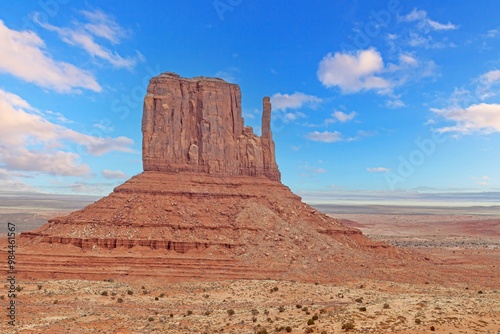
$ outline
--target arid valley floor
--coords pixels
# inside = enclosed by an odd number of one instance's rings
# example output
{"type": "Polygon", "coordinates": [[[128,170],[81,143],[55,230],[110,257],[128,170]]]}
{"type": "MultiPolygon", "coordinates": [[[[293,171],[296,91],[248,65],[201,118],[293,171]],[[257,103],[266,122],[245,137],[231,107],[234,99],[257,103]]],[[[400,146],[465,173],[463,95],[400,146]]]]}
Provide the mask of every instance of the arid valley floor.
{"type": "MultiPolygon", "coordinates": [[[[15,327],[9,326],[4,312],[0,326],[0,333],[288,333],[471,333],[500,333],[500,220],[498,208],[472,208],[468,210],[415,207],[347,207],[318,205],[318,209],[342,220],[346,224],[360,229],[368,236],[423,255],[429,258],[446,272],[467,271],[475,274],[470,277],[464,275],[462,282],[428,282],[418,283],[374,280],[369,277],[355,277],[340,284],[316,284],[313,277],[311,282],[264,280],[234,280],[211,282],[181,282],[169,283],[150,279],[144,280],[115,277],[97,281],[71,280],[21,280],[17,301],[17,323],[15,327]]],[[[43,218],[72,210],[74,206],[64,207],[33,201],[19,214],[13,207],[23,207],[19,203],[1,207],[2,224],[14,220],[19,231],[33,228],[44,223],[33,218],[44,207],[43,218]]],[[[6,285],[0,293],[0,305],[4,311],[8,302],[6,285]]],[[[86,204],[79,198],[81,207],[86,204]]]]}

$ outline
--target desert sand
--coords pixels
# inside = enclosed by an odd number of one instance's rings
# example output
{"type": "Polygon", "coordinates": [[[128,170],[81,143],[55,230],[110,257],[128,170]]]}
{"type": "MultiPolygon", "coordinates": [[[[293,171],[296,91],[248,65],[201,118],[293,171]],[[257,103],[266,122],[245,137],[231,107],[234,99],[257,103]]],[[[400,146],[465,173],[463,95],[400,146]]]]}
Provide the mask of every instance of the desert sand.
{"type": "MultiPolygon", "coordinates": [[[[420,215],[402,213],[387,209],[385,213],[347,213],[331,214],[346,224],[360,229],[368,236],[433,259],[440,270],[465,273],[462,282],[432,281],[415,283],[373,279],[369,277],[354,277],[347,281],[333,284],[284,280],[223,280],[208,282],[182,282],[170,283],[153,278],[110,277],[104,280],[55,280],[23,279],[18,285],[23,289],[18,293],[17,322],[15,329],[8,325],[5,315],[0,325],[0,332],[5,333],[264,333],[287,333],[287,327],[293,333],[430,333],[500,333],[500,243],[498,218],[493,215],[433,213],[423,209],[420,215]]],[[[2,291],[0,303],[4,308],[7,302],[6,293],[2,291]]],[[[416,273],[402,273],[409,277],[416,273]]]]}

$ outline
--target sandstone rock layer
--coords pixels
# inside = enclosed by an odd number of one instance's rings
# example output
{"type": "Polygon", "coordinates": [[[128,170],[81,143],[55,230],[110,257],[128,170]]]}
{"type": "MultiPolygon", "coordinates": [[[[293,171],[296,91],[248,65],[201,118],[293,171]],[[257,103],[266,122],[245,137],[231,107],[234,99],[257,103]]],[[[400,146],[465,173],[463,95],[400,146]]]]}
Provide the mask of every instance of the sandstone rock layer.
{"type": "Polygon", "coordinates": [[[237,85],[228,83],[220,79],[200,77],[191,79],[181,78],[177,74],[165,73],[152,79],[148,88],[144,103],[144,110],[142,123],[143,139],[143,163],[144,171],[159,171],[176,172],[185,171],[218,175],[230,175],[265,176],[273,180],[280,180],[280,174],[275,160],[274,145],[270,128],[270,117],[271,109],[268,97],[264,98],[264,106],[262,130],[262,137],[256,136],[250,127],[244,127],[241,105],[241,92],[237,85]]]}
{"type": "Polygon", "coordinates": [[[241,94],[238,86],[219,79],[203,78],[186,79],[171,73],[164,73],[151,80],[145,100],[142,126],[144,171],[116,188],[110,195],[83,209],[51,220],[39,229],[21,235],[19,270],[27,276],[98,278],[118,276],[159,276],[169,280],[182,279],[271,278],[333,281],[364,274],[382,278],[389,274],[386,269],[389,264],[397,269],[412,258],[407,254],[384,244],[373,242],[362,235],[359,230],[347,227],[307,205],[280,182],[280,174],[275,160],[274,145],[270,126],[271,108],[269,98],[263,99],[262,136],[256,136],[249,127],[245,127],[241,115],[241,94]]]}

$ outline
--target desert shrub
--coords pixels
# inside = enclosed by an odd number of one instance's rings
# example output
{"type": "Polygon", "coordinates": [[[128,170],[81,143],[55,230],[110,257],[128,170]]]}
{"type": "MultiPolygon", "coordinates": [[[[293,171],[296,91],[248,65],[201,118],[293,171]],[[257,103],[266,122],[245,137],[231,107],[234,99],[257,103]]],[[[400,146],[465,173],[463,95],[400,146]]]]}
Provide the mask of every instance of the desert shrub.
{"type": "Polygon", "coordinates": [[[308,309],[307,307],[303,307],[302,309],[305,313],[306,311],[307,313],[308,309]]]}
{"type": "Polygon", "coordinates": [[[252,309],[251,312],[253,316],[254,314],[254,316],[259,314],[259,311],[256,309],[252,309]]]}
{"type": "Polygon", "coordinates": [[[327,332],[326,331],[322,331],[321,334],[327,334],[327,332]]]}
{"type": "Polygon", "coordinates": [[[58,300],[54,300],[53,303],[54,304],[58,304],[58,300]]]}
{"type": "Polygon", "coordinates": [[[420,324],[421,322],[422,321],[418,318],[416,318],[415,321],[416,324],[420,324]]]}
{"type": "Polygon", "coordinates": [[[17,292],[20,292],[24,289],[20,286],[17,286],[16,289],[17,292]]]}
{"type": "Polygon", "coordinates": [[[267,329],[264,328],[260,330],[256,333],[259,334],[268,334],[267,329]]]}
{"type": "Polygon", "coordinates": [[[307,326],[308,324],[310,326],[315,324],[314,320],[313,319],[309,319],[307,322],[307,326]]]}
{"type": "Polygon", "coordinates": [[[355,327],[354,323],[352,321],[348,321],[348,322],[343,323],[341,328],[347,331],[354,329],[355,327]]]}
{"type": "Polygon", "coordinates": [[[204,315],[207,316],[208,316],[212,313],[208,310],[206,311],[205,311],[204,315]]]}
{"type": "Polygon", "coordinates": [[[319,319],[318,315],[316,313],[314,316],[313,314],[312,320],[316,321],[317,320],[319,319]]]}
{"type": "Polygon", "coordinates": [[[388,303],[385,303],[383,306],[384,309],[389,309],[390,307],[388,303]]]}
{"type": "Polygon", "coordinates": [[[315,331],[311,328],[306,328],[305,333],[312,333],[315,331]]]}
{"type": "Polygon", "coordinates": [[[155,297],[155,301],[158,301],[159,299],[159,297],[155,297]]]}
{"type": "Polygon", "coordinates": [[[128,290],[127,293],[129,295],[133,295],[133,291],[132,290],[128,290]]]}
{"type": "Polygon", "coordinates": [[[288,326],[285,328],[286,332],[290,333],[292,330],[293,329],[289,326],[288,326]]]}
{"type": "Polygon", "coordinates": [[[435,331],[435,327],[433,326],[431,326],[430,329],[431,331],[435,331]]]}
{"type": "Polygon", "coordinates": [[[165,293],[162,293],[158,296],[161,298],[165,297],[165,293]]]}
{"type": "Polygon", "coordinates": [[[153,318],[152,316],[148,318],[149,323],[150,322],[153,322],[154,320],[154,316],[153,318]]]}
{"type": "Polygon", "coordinates": [[[360,298],[355,299],[356,302],[358,303],[362,303],[363,302],[363,298],[362,297],[360,298]]]}
{"type": "Polygon", "coordinates": [[[235,313],[235,311],[233,309],[229,309],[228,311],[227,309],[227,313],[229,316],[233,316],[235,313]]]}
{"type": "Polygon", "coordinates": [[[187,313],[188,316],[193,314],[193,311],[192,310],[188,310],[187,313]]]}
{"type": "Polygon", "coordinates": [[[297,309],[301,309],[302,307],[302,305],[298,304],[296,306],[297,309]]]}
{"type": "Polygon", "coordinates": [[[169,315],[171,319],[172,318],[173,318],[174,315],[172,313],[169,315]]]}
{"type": "Polygon", "coordinates": [[[252,321],[255,322],[257,321],[257,317],[253,316],[255,317],[252,317],[252,321]]]}
{"type": "Polygon", "coordinates": [[[270,314],[269,313],[269,312],[266,308],[264,311],[265,316],[266,315],[270,314]]]}
{"type": "Polygon", "coordinates": [[[119,303],[123,303],[124,300],[122,298],[118,298],[117,301],[119,303]]]}
{"type": "Polygon", "coordinates": [[[108,296],[108,292],[106,291],[104,291],[100,293],[102,294],[100,295],[104,296],[108,296]]]}
{"type": "Polygon", "coordinates": [[[365,307],[360,307],[359,310],[363,312],[364,312],[368,309],[365,307]]]}
{"type": "Polygon", "coordinates": [[[325,314],[326,313],[326,309],[320,309],[320,314],[325,314]]]}
{"type": "Polygon", "coordinates": [[[285,311],[285,307],[283,306],[281,306],[278,308],[279,312],[284,312],[285,311]]]}
{"type": "Polygon", "coordinates": [[[42,284],[38,284],[37,286],[39,291],[40,290],[43,288],[42,284]]]}

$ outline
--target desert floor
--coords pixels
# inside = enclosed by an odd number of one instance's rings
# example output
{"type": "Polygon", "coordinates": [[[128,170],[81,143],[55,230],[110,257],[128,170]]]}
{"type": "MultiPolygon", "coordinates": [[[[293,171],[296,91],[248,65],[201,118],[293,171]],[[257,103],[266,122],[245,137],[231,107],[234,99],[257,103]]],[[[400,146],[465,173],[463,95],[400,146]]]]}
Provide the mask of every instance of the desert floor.
{"type": "MultiPolygon", "coordinates": [[[[500,333],[500,279],[484,287],[464,276],[464,282],[452,284],[412,284],[373,280],[368,277],[359,277],[340,285],[333,285],[267,280],[260,281],[250,280],[207,282],[168,283],[156,281],[125,281],[111,277],[107,281],[53,280],[47,281],[25,280],[17,283],[21,287],[16,304],[16,327],[9,326],[5,314],[1,318],[0,333],[288,333],[368,333],[500,333]]],[[[458,266],[472,270],[500,272],[500,228],[499,217],[493,214],[463,213],[455,215],[446,212],[412,211],[377,210],[373,212],[331,214],[346,223],[359,228],[368,236],[439,259],[448,267],[458,266]]],[[[7,306],[7,284],[0,293],[0,305],[5,311],[7,306]]]]}

